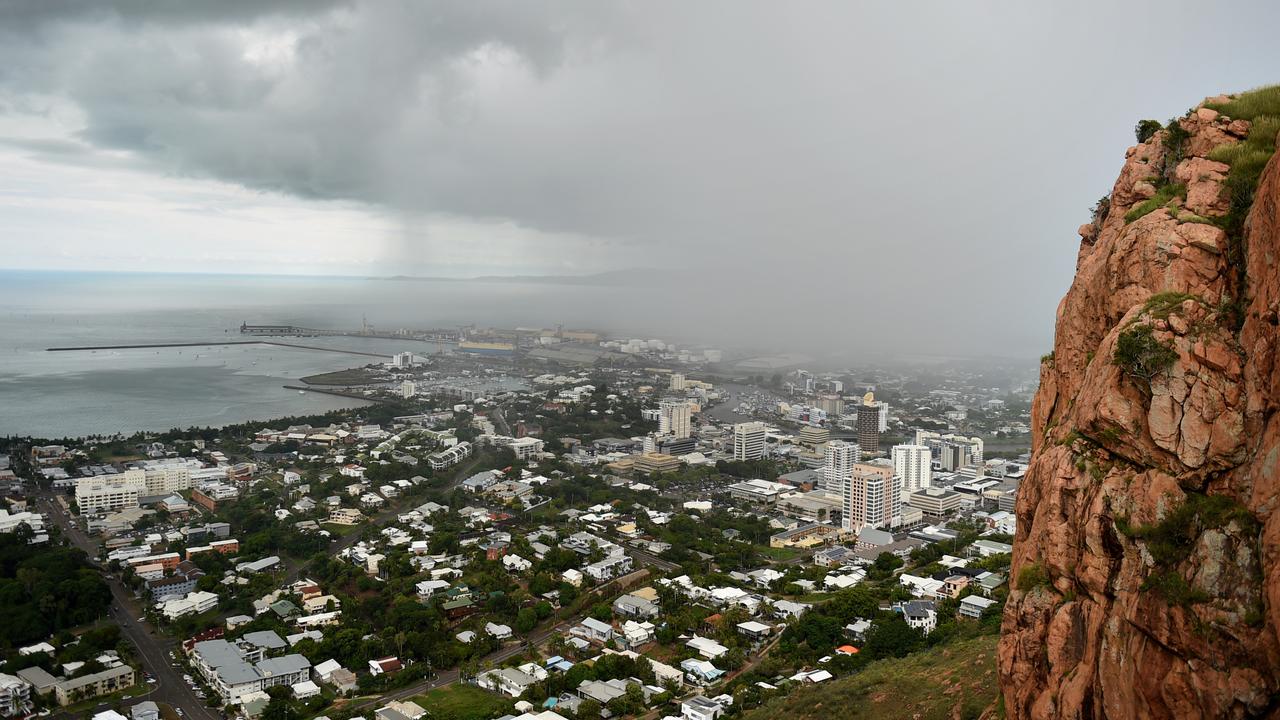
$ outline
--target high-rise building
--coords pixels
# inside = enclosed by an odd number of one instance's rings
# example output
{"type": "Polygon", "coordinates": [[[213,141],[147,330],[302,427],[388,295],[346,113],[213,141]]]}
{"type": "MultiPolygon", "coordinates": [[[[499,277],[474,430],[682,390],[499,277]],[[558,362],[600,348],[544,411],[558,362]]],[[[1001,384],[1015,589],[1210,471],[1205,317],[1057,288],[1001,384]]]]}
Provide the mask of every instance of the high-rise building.
{"type": "Polygon", "coordinates": [[[691,421],[692,405],[687,400],[675,399],[665,399],[660,402],[659,433],[664,434],[669,434],[679,438],[686,438],[691,436],[691,421]]]}
{"type": "Polygon", "coordinates": [[[403,353],[398,353],[393,356],[393,366],[399,368],[411,367],[413,364],[413,354],[410,352],[401,352],[403,353]]]}
{"type": "Polygon", "coordinates": [[[934,461],[938,462],[941,468],[946,471],[954,471],[962,467],[982,464],[984,460],[984,443],[980,437],[970,437],[954,434],[944,434],[923,430],[916,430],[916,445],[928,446],[934,461]]]}
{"type": "Polygon", "coordinates": [[[670,390],[683,391],[686,389],[686,378],[684,374],[680,373],[673,373],[670,377],[670,390]]]}
{"type": "Polygon", "coordinates": [[[828,429],[814,426],[805,426],[800,429],[797,436],[797,440],[801,445],[813,448],[821,449],[830,440],[830,433],[828,429]]]}
{"type": "Polygon", "coordinates": [[[142,472],[145,480],[145,496],[152,496],[167,495],[178,491],[190,489],[192,485],[191,470],[185,467],[150,467],[140,471],[134,470],[126,471],[126,474],[133,472],[142,472]]]}
{"type": "Polygon", "coordinates": [[[902,479],[902,489],[904,493],[913,492],[931,487],[932,471],[932,459],[929,447],[922,445],[901,444],[893,446],[891,453],[894,471],[902,479]]]}
{"type": "Polygon", "coordinates": [[[734,460],[752,460],[764,458],[766,448],[766,425],[762,422],[755,421],[735,424],[733,429],[734,455],[734,460]]]}
{"type": "Polygon", "coordinates": [[[888,415],[889,407],[887,402],[883,401],[877,401],[875,404],[879,411],[879,424],[878,429],[881,434],[888,430],[888,415]]]}
{"type": "Polygon", "coordinates": [[[880,424],[880,408],[875,405],[872,395],[868,393],[857,409],[856,426],[859,445],[863,453],[874,454],[879,452],[880,424]]]}
{"type": "Polygon", "coordinates": [[[843,528],[856,532],[864,527],[891,527],[901,514],[901,478],[889,467],[879,465],[855,464],[843,490],[843,528]]]}
{"type": "Polygon", "coordinates": [[[114,510],[138,507],[138,499],[147,493],[146,475],[140,469],[119,474],[77,479],[75,486],[75,500],[81,514],[90,515],[114,510]]]}
{"type": "Polygon", "coordinates": [[[843,398],[837,394],[824,394],[817,397],[815,405],[829,415],[840,415],[844,413],[845,409],[843,398]]]}
{"type": "Polygon", "coordinates": [[[410,380],[406,380],[401,383],[400,389],[402,397],[406,399],[414,397],[416,394],[416,383],[410,380]]]}
{"type": "MultiPolygon", "coordinates": [[[[191,469],[185,466],[158,465],[154,467],[129,469],[119,474],[83,478],[76,481],[76,495],[97,493],[102,487],[125,485],[136,488],[139,497],[151,497],[171,494],[192,488],[191,469]]],[[[86,502],[95,503],[91,500],[86,502]]]]}
{"type": "Polygon", "coordinates": [[[820,482],[823,489],[829,492],[842,492],[845,484],[851,473],[853,467],[860,460],[860,450],[858,444],[845,442],[840,440],[835,440],[827,443],[824,453],[824,459],[820,474],[820,482]]]}
{"type": "Polygon", "coordinates": [[[690,454],[696,450],[696,441],[693,437],[680,438],[676,438],[672,436],[655,436],[656,452],[677,457],[690,454]]]}

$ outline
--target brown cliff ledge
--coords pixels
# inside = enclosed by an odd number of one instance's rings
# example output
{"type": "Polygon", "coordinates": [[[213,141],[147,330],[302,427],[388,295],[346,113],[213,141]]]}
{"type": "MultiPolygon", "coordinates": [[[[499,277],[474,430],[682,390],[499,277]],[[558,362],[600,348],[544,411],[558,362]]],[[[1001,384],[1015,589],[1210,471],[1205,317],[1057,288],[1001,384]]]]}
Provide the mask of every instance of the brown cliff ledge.
{"type": "Polygon", "coordinates": [[[1058,308],[1054,351],[1042,361],[1041,384],[1033,406],[1033,460],[1018,493],[1012,592],[1004,615],[998,662],[1006,710],[1010,718],[1171,718],[1268,717],[1280,713],[1280,413],[1280,171],[1274,151],[1280,123],[1280,89],[1269,88],[1231,98],[1213,97],[1165,128],[1139,127],[1141,143],[1129,150],[1118,180],[1082,234],[1075,281],[1058,308]]]}

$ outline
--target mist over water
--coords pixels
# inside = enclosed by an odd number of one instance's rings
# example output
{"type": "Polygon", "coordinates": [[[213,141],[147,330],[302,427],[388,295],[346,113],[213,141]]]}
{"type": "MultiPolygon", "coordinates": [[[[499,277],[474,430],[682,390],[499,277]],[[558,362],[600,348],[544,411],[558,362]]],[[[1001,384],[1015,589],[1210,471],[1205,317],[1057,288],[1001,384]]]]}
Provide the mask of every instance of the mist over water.
{"type": "MultiPolygon", "coordinates": [[[[2,271],[0,275],[0,434],[73,435],[168,429],[173,426],[214,425],[348,407],[356,403],[312,393],[303,395],[280,387],[305,375],[362,365],[374,358],[263,346],[236,346],[50,353],[48,347],[240,340],[239,324],[287,324],[325,329],[357,329],[366,321],[378,330],[452,328],[462,325],[594,328],[623,338],[631,335],[723,348],[728,358],[788,352],[811,356],[817,366],[848,367],[860,358],[891,362],[867,328],[817,318],[801,300],[790,304],[762,294],[753,302],[744,302],[745,292],[710,293],[685,276],[647,272],[636,278],[610,276],[591,282],[441,281],[358,278],[2,271]]],[[[376,352],[427,351],[435,347],[418,342],[348,338],[309,338],[306,343],[376,352]]],[[[914,349],[921,355],[945,356],[949,347],[923,339],[914,349]]]]}

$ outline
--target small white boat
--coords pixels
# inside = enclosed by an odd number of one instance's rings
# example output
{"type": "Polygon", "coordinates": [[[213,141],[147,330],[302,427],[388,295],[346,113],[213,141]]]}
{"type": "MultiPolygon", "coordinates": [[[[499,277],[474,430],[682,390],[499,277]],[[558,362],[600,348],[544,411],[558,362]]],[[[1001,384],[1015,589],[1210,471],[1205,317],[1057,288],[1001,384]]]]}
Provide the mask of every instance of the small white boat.
{"type": "Polygon", "coordinates": [[[299,390],[298,393],[299,394],[301,395],[306,393],[306,391],[304,390],[299,390]]]}

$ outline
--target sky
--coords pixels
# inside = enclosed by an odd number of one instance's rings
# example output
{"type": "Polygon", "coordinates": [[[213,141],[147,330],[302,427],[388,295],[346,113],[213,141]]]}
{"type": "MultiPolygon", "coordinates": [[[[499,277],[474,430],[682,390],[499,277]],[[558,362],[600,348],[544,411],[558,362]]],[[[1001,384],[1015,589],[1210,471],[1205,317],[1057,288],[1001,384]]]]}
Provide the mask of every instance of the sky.
{"type": "Polygon", "coordinates": [[[363,275],[574,275],[643,268],[677,277],[690,302],[727,315],[747,301],[760,329],[804,319],[818,333],[877,332],[866,342],[913,349],[934,339],[963,350],[1038,352],[1049,347],[1056,304],[1070,282],[1079,241],[1074,231],[1114,181],[1139,118],[1168,119],[1210,95],[1280,82],[1279,3],[1157,2],[565,2],[245,0],[193,4],[158,0],[0,0],[0,268],[363,275]]]}

